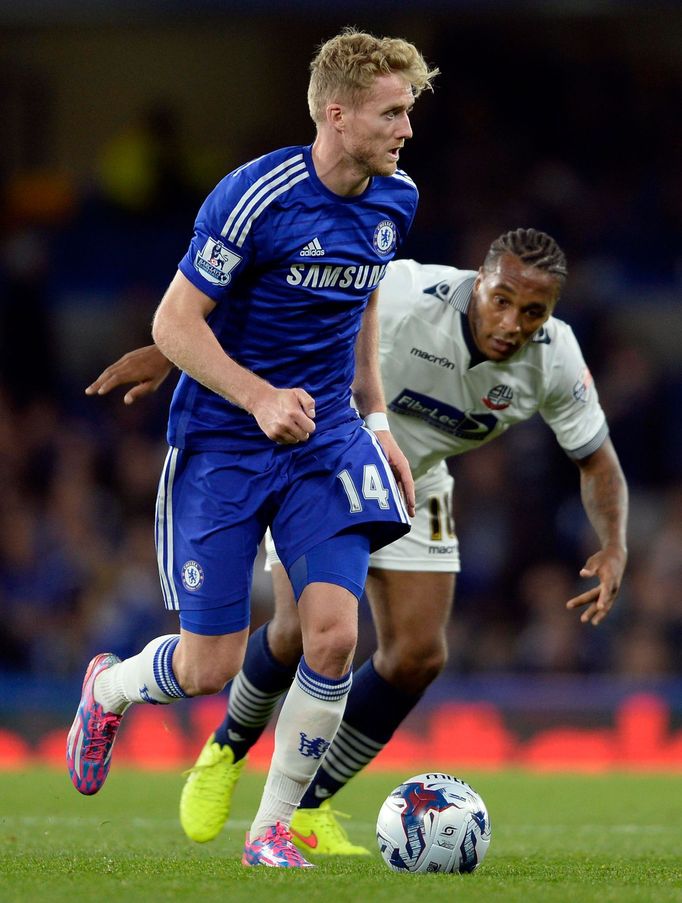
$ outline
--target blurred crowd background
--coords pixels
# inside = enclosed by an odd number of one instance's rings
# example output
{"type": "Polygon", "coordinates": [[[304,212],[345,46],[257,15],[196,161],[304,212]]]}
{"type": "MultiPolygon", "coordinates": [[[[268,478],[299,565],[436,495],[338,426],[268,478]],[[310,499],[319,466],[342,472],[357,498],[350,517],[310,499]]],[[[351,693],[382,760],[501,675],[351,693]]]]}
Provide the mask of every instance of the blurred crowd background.
{"type": "MultiPolygon", "coordinates": [[[[26,13],[0,5],[0,115],[5,129],[0,151],[0,686],[76,687],[90,655],[108,648],[126,657],[151,636],[175,630],[175,617],[163,611],[153,540],[154,500],[165,447],[166,412],[174,378],[152,398],[126,408],[121,394],[89,399],[82,391],[110,361],[148,339],[151,316],[189,241],[196,208],[216,181],[235,166],[274,147],[313,141],[305,94],[309,60],[318,44],[346,24],[412,39],[441,71],[435,94],[419,100],[412,119],[415,133],[400,162],[421,188],[421,205],[405,257],[477,268],[491,240],[511,227],[532,226],[549,231],[568,253],[570,280],[556,313],[573,325],[593,374],[631,490],[630,562],[616,611],[599,629],[582,625],[563,603],[582,588],[578,570],[597,544],[581,508],[577,471],[540,420],[515,428],[501,440],[451,462],[456,481],[456,521],[463,561],[450,635],[449,678],[485,675],[590,675],[635,681],[670,681],[682,677],[682,479],[682,10],[678,4],[571,2],[561,4],[421,3],[401,11],[379,1],[366,11],[336,3],[333,14],[310,4],[194,4],[140,2],[133,16],[127,5],[28,3],[26,13]]],[[[254,625],[267,619],[271,606],[269,580],[258,568],[254,588],[254,625]]],[[[360,657],[372,649],[372,626],[363,608],[360,657]]]]}

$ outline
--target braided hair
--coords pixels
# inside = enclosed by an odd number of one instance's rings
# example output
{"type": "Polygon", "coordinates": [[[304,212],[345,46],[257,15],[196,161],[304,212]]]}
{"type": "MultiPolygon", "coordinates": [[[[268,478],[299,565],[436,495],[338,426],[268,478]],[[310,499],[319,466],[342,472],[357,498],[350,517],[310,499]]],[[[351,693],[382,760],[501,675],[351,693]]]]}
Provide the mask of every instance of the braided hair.
{"type": "Polygon", "coordinates": [[[565,254],[554,239],[544,232],[531,228],[527,229],[518,228],[507,232],[497,238],[491,245],[486,255],[483,266],[483,270],[491,270],[498,259],[505,254],[512,254],[525,263],[556,276],[562,286],[567,276],[567,266],[565,254]]]}

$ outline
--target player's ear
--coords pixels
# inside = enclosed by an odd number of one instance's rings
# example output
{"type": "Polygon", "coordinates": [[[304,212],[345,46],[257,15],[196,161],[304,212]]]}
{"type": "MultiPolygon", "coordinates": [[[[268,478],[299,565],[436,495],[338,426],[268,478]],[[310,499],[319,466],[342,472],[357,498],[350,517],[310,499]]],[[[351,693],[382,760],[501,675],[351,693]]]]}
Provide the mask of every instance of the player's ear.
{"type": "Polygon", "coordinates": [[[344,107],[337,103],[333,103],[326,106],[326,117],[328,124],[338,131],[343,131],[345,127],[344,107]]]}

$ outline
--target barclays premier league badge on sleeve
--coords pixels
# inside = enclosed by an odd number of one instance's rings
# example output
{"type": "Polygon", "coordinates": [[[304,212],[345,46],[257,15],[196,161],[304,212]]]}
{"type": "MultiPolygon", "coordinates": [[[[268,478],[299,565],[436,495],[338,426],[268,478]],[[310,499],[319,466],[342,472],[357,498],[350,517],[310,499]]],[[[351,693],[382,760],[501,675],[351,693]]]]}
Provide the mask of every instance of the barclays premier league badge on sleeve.
{"type": "Polygon", "coordinates": [[[196,253],[194,265],[198,272],[210,283],[225,286],[230,282],[232,270],[242,261],[242,257],[236,254],[226,247],[222,241],[208,238],[202,249],[196,253]]]}

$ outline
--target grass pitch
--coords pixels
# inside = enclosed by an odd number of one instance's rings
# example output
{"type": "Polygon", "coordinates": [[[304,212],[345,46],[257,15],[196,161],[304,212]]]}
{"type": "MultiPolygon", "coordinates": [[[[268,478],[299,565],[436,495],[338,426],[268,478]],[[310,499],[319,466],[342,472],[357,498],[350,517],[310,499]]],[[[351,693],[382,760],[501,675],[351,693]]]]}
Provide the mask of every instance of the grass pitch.
{"type": "Polygon", "coordinates": [[[96,797],[82,797],[72,788],[65,772],[42,770],[0,774],[0,902],[48,901],[76,903],[155,900],[245,903],[296,901],[334,903],[424,903],[489,903],[653,903],[682,900],[682,782],[677,776],[620,774],[604,776],[534,775],[517,771],[460,775],[481,793],[490,811],[493,840],[483,865],[472,875],[401,875],[390,872],[379,857],[374,838],[374,822],[381,803],[389,791],[409,774],[369,774],[354,780],[338,797],[338,807],[354,817],[346,823],[353,840],[372,849],[372,857],[345,859],[320,858],[315,871],[246,869],[239,864],[243,835],[258,804],[264,775],[245,773],[236,790],[232,816],[223,834],[214,842],[199,846],[185,839],[176,817],[182,778],[178,775],[117,770],[115,764],[106,786],[96,797]]]}

